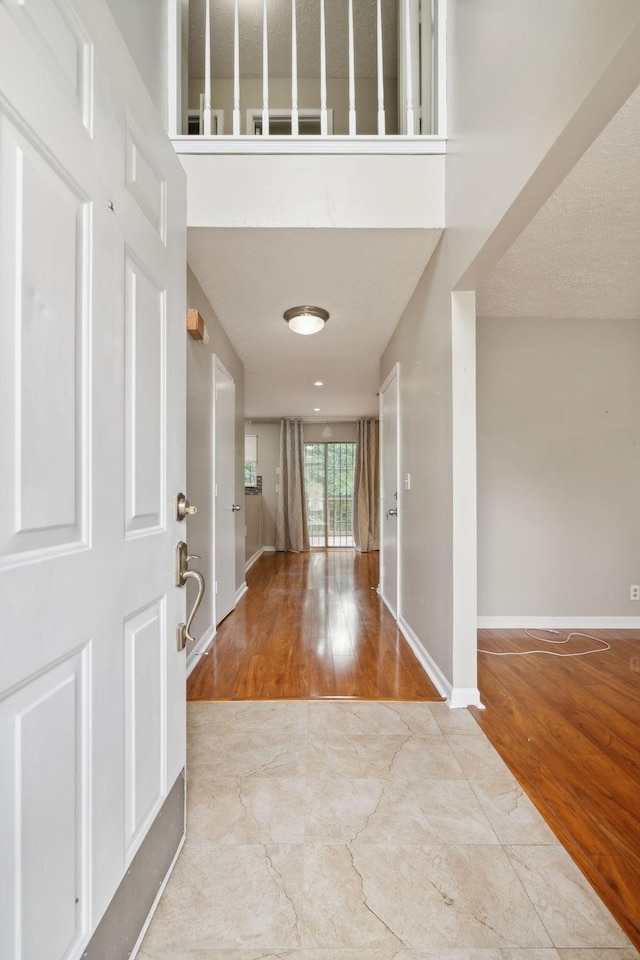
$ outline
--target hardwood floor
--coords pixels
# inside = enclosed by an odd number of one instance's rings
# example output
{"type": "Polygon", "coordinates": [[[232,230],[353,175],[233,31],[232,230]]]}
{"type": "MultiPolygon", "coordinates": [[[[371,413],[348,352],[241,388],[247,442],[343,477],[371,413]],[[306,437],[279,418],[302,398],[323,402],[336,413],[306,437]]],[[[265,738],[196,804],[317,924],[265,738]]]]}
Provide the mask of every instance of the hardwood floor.
{"type": "MultiPolygon", "coordinates": [[[[495,657],[479,654],[479,687],[485,710],[471,709],[477,720],[563,844],[571,854],[636,945],[640,949],[640,631],[594,631],[594,635],[611,643],[611,650],[595,656],[561,659],[547,656],[495,657]]],[[[541,649],[521,631],[483,631],[479,631],[479,647],[494,650],[541,649]]],[[[592,641],[576,640],[574,649],[594,649],[592,641]]]]}
{"type": "Polygon", "coordinates": [[[220,625],[209,655],[202,658],[188,680],[188,699],[193,700],[290,699],[350,698],[372,700],[419,700],[438,701],[442,699],[429,680],[377,594],[379,554],[336,549],[299,554],[264,554],[247,574],[248,591],[230,616],[220,625]]]}

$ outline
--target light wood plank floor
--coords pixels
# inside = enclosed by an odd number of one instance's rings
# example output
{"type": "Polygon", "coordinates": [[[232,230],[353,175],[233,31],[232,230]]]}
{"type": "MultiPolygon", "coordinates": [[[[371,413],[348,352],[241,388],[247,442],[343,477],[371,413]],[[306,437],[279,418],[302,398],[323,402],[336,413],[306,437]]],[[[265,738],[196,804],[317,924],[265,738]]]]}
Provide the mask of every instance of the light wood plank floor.
{"type": "Polygon", "coordinates": [[[247,574],[248,591],[233,612],[220,626],[209,656],[204,656],[188,680],[189,700],[297,699],[348,698],[370,700],[441,700],[377,594],[379,553],[360,554],[350,550],[335,549],[298,554],[284,553],[264,554],[247,574]]]}
{"type": "MultiPolygon", "coordinates": [[[[560,659],[541,655],[522,657],[495,657],[479,654],[479,687],[485,710],[472,710],[478,722],[561,841],[634,942],[640,948],[640,631],[587,631],[611,643],[611,650],[590,657],[560,659]]],[[[501,651],[545,648],[519,631],[479,631],[479,647],[501,651]]],[[[593,641],[575,640],[571,649],[594,649],[593,641]]]]}

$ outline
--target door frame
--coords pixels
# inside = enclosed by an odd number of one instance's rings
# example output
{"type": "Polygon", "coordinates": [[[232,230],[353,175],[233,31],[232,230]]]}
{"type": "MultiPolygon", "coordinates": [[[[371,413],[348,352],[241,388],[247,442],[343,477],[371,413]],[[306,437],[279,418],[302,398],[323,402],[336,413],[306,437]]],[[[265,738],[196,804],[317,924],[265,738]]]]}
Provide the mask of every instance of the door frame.
{"type": "Polygon", "coordinates": [[[378,590],[379,595],[396,620],[400,620],[402,612],[402,553],[401,549],[402,537],[402,494],[401,471],[402,454],[400,377],[401,365],[398,360],[394,365],[380,387],[379,392],[379,411],[380,433],[379,449],[380,467],[380,515],[379,519],[380,539],[380,580],[378,590]],[[397,514],[396,567],[396,607],[395,611],[391,609],[383,592],[382,571],[384,567],[384,532],[385,509],[383,494],[384,488],[384,458],[383,458],[385,423],[383,407],[384,399],[384,392],[396,380],[397,401],[396,406],[396,466],[397,514]]]}

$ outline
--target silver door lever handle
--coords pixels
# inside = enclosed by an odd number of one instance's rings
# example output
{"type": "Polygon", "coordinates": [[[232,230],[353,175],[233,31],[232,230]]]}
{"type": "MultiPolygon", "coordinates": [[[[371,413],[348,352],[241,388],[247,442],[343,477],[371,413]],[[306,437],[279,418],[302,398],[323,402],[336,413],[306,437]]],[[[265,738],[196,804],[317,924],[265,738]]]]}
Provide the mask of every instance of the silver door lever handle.
{"type": "Polygon", "coordinates": [[[397,516],[397,512],[398,514],[397,508],[391,508],[387,511],[386,516],[388,518],[393,516],[397,516]]]}
{"type": "Polygon", "coordinates": [[[190,630],[193,621],[201,603],[205,589],[205,584],[203,575],[199,571],[187,570],[184,574],[184,579],[194,579],[198,584],[198,591],[195,601],[185,625],[180,624],[178,629],[184,627],[184,633],[185,641],[196,643],[196,638],[191,635],[190,630]]]}
{"type": "Polygon", "coordinates": [[[189,555],[187,551],[187,545],[184,541],[180,541],[177,546],[176,551],[175,582],[178,587],[184,586],[189,578],[196,581],[198,585],[198,592],[193,606],[189,614],[186,624],[182,623],[178,624],[176,633],[178,652],[186,647],[187,641],[195,643],[196,639],[190,633],[192,623],[201,603],[205,589],[205,583],[203,575],[198,571],[188,569],[188,562],[193,559],[201,559],[199,555],[189,555]]]}

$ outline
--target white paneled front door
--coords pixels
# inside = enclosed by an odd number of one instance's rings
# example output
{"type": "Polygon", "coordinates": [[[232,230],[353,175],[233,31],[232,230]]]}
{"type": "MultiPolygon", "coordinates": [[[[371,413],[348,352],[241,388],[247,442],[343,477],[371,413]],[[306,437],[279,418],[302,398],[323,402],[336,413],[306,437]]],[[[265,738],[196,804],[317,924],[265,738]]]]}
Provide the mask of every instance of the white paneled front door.
{"type": "Polygon", "coordinates": [[[185,196],[183,175],[107,9],[100,0],[27,0],[0,2],[0,770],[0,956],[9,960],[74,960],[80,956],[173,783],[184,766],[184,654],[176,652],[175,625],[184,618],[184,593],[173,585],[173,548],[181,533],[172,511],[173,496],[184,486],[185,358],[185,196]]]}
{"type": "Polygon", "coordinates": [[[398,600],[399,572],[398,568],[399,548],[399,516],[400,500],[399,477],[399,369],[397,364],[380,389],[381,501],[381,516],[380,593],[389,610],[397,617],[399,613],[398,600]]]}

